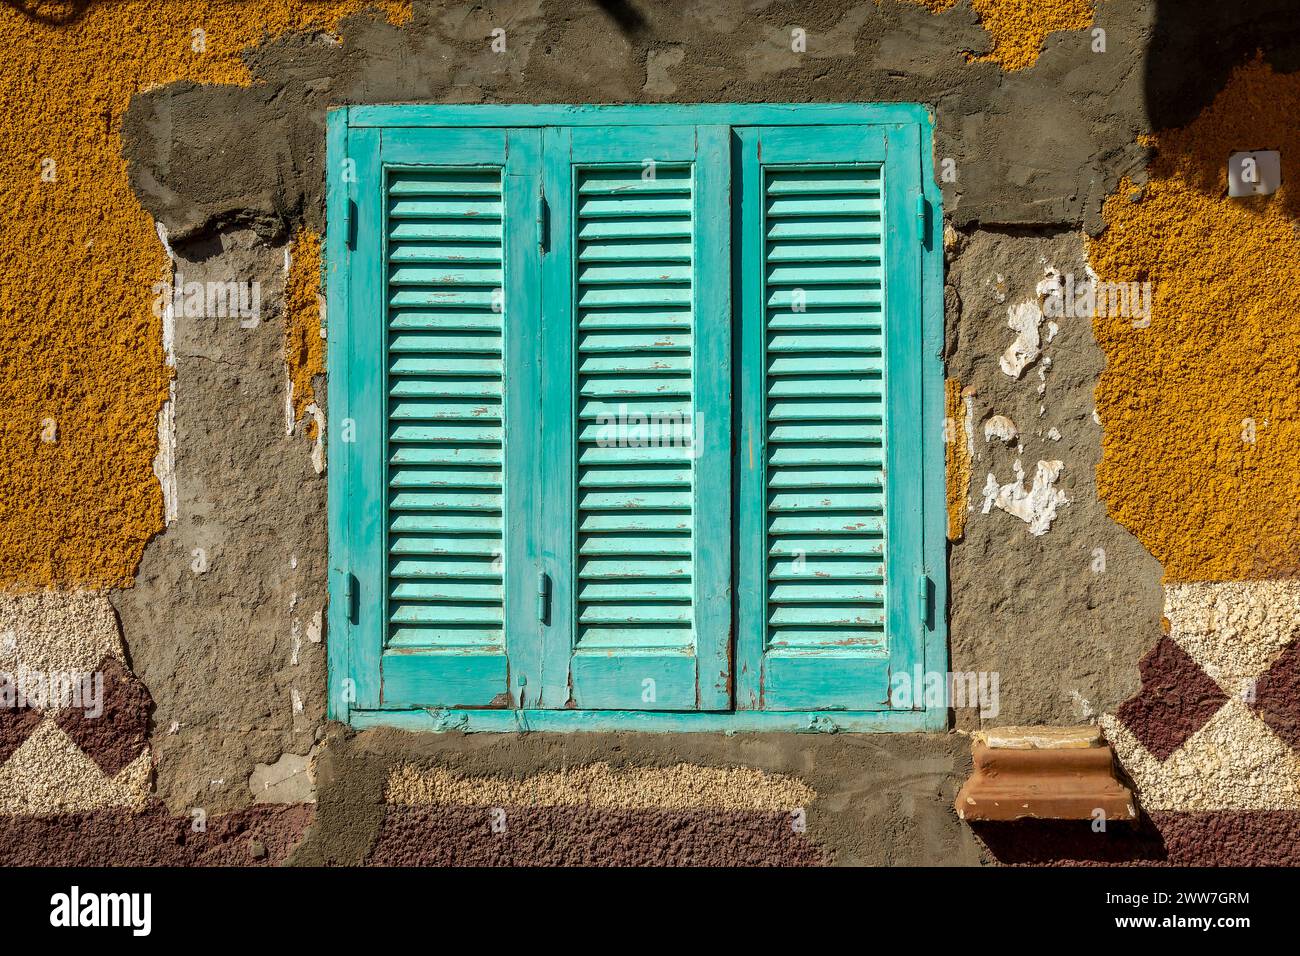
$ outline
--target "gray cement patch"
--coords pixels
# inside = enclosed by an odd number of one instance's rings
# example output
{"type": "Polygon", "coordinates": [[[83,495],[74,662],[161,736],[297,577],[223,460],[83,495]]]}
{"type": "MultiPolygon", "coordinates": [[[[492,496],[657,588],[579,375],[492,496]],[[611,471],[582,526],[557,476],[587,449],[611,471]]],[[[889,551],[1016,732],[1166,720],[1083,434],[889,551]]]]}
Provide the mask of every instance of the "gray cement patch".
{"type": "Polygon", "coordinates": [[[175,317],[176,520],[147,546],[133,588],[113,593],[132,667],[156,701],[151,739],[156,765],[156,794],[177,814],[199,806],[215,814],[250,803],[249,779],[258,764],[274,764],[284,753],[305,754],[311,749],[324,717],[325,645],[307,639],[307,624],[325,604],[326,540],[325,478],[311,467],[311,441],[303,434],[286,434],[283,296],[284,249],[265,246],[249,229],[177,248],[176,270],[188,282],[260,282],[262,311],[255,328],[241,327],[240,317],[175,317]]]}
{"type": "MultiPolygon", "coordinates": [[[[1137,659],[1159,639],[1162,599],[1160,566],[1130,533],[1114,522],[1096,495],[1095,472],[1100,459],[1102,426],[1094,418],[1093,389],[1105,358],[1093,339],[1091,318],[1045,317],[1039,327],[1041,354],[1015,379],[998,363],[1017,335],[1008,325],[1010,309],[1031,300],[1048,267],[1086,281],[1082,236],[1078,233],[980,232],[960,243],[949,264],[948,371],[969,393],[973,433],[970,500],[965,538],[950,548],[952,670],[999,672],[1000,710],[988,724],[1076,723],[1113,709],[1138,689],[1137,659]],[[1028,523],[996,507],[982,514],[982,490],[990,473],[1003,485],[1015,480],[1014,462],[1021,461],[1028,489],[1039,461],[1062,461],[1057,487],[1069,497],[1044,535],[1032,535],[1028,523]],[[1016,425],[1017,437],[1009,442],[985,436],[984,424],[996,415],[1016,425]]],[[[957,711],[959,728],[980,724],[973,710],[957,711]]]]}
{"type": "Polygon", "coordinates": [[[952,807],[956,790],[971,768],[968,739],[958,735],[805,735],[793,734],[723,735],[587,734],[415,734],[381,728],[350,735],[340,725],[332,725],[318,762],[318,809],[314,824],[292,861],[303,865],[362,863],[377,839],[385,808],[384,786],[391,769],[404,763],[447,768],[466,776],[501,775],[517,779],[542,771],[606,762],[615,768],[668,767],[682,763],[718,768],[745,767],[798,777],[819,795],[806,810],[808,834],[831,852],[837,863],[848,865],[972,865],[980,862],[980,849],[973,835],[960,823],[952,807]]]}
{"type": "Polygon", "coordinates": [[[957,181],[945,185],[945,210],[954,224],[1045,223],[1100,228],[1099,203],[1123,174],[1142,166],[1136,136],[1146,131],[1141,60],[1152,14],[1152,2],[1099,5],[1098,23],[1108,31],[1107,53],[1093,53],[1088,31],[1051,34],[1034,69],[1006,74],[994,63],[966,64],[964,54],[988,52],[991,41],[968,6],[936,16],[916,4],[885,0],[879,5],[838,0],[768,3],[719,0],[705,4],[633,6],[621,23],[595,4],[570,0],[535,0],[470,7],[416,1],[412,22],[397,28],[363,13],[342,25],[343,43],[321,35],[296,35],[273,41],[244,54],[256,82],[249,88],[178,83],[136,95],[123,122],[132,186],[148,210],[178,237],[232,223],[251,225],[267,236],[279,236],[301,219],[321,231],[325,110],[335,105],[394,102],[922,102],[936,108],[937,156],[954,159],[957,181]],[[791,31],[798,26],[807,34],[807,53],[791,50],[791,31]],[[492,52],[492,29],[505,29],[506,51],[492,52]]]}

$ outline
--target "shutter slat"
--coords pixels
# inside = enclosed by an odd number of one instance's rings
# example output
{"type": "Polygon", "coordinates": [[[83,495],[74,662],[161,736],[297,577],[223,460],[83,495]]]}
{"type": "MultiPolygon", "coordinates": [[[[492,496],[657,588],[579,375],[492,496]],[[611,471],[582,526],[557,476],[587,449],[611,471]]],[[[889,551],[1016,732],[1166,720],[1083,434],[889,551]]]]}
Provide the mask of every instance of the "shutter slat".
{"type": "Polygon", "coordinates": [[[475,195],[470,193],[463,193],[457,196],[421,198],[403,198],[391,201],[389,205],[389,221],[406,218],[458,220],[465,219],[483,220],[500,219],[502,212],[502,205],[498,194],[475,195]]]}
{"type": "Polygon", "coordinates": [[[448,556],[460,559],[471,557],[494,556],[499,552],[500,542],[496,535],[465,536],[448,536],[408,534],[390,538],[389,545],[390,556],[422,555],[448,556]]]}
{"type": "Polygon", "coordinates": [[[388,646],[389,650],[439,648],[443,649],[462,648],[472,648],[490,650],[499,646],[503,640],[503,631],[499,628],[484,628],[469,626],[448,626],[438,627],[418,626],[393,627],[390,631],[388,646]]]}
{"type": "Polygon", "coordinates": [[[448,398],[443,401],[423,401],[401,400],[391,402],[389,410],[390,420],[440,420],[463,422],[501,422],[502,408],[500,403],[481,400],[448,398]]]}
{"type": "Polygon", "coordinates": [[[651,379],[632,376],[607,377],[587,374],[578,383],[579,395],[611,399],[648,397],[652,398],[687,397],[691,396],[691,382],[689,376],[664,376],[651,379]]]}
{"type": "Polygon", "coordinates": [[[592,559],[581,562],[578,571],[580,579],[609,579],[616,580],[631,578],[674,579],[690,576],[690,562],[666,558],[638,560],[622,560],[592,559]]]}
{"type": "Polygon", "coordinates": [[[425,265],[407,264],[395,265],[390,269],[389,278],[390,286],[444,286],[461,285],[485,287],[489,289],[500,287],[503,274],[499,263],[478,263],[462,262],[443,265],[425,265]]]}
{"type": "Polygon", "coordinates": [[[614,333],[604,332],[584,334],[579,338],[579,351],[584,353],[643,351],[655,354],[666,352],[691,352],[691,338],[689,334],[671,330],[658,333],[614,333]]]}
{"type": "Polygon", "coordinates": [[[584,312],[579,324],[579,331],[660,329],[669,330],[688,330],[690,326],[690,317],[688,313],[651,309],[635,309],[631,308],[619,309],[612,308],[600,310],[588,310],[584,312]]]}
{"type": "Polygon", "coordinates": [[[500,533],[502,526],[500,515],[484,514],[448,514],[396,513],[391,516],[390,529],[393,533],[400,534],[411,532],[430,534],[467,534],[500,533]]]}
{"type": "Polygon", "coordinates": [[[764,245],[767,469],[767,648],[780,654],[808,655],[877,652],[884,644],[886,584],[884,459],[885,426],[881,177],[877,168],[810,168],[767,172],[764,180],[767,241],[764,245]]]}
{"type": "Polygon", "coordinates": [[[489,558],[476,559],[466,556],[455,560],[435,559],[415,559],[405,558],[393,561],[389,569],[390,579],[397,580],[447,579],[445,578],[498,580],[500,576],[499,562],[489,558]]]}
{"type": "Polygon", "coordinates": [[[593,556],[640,556],[689,557],[692,552],[690,537],[686,535],[668,536],[657,534],[619,534],[605,533],[586,537],[579,541],[579,555],[584,557],[593,556]]]}
{"type": "Polygon", "coordinates": [[[387,647],[390,652],[467,649],[504,650],[503,539],[503,328],[503,199],[499,169],[393,171],[389,183],[388,305],[388,596],[387,647]]]}
{"type": "Polygon", "coordinates": [[[620,628],[584,626],[579,629],[579,645],[585,652],[600,651],[618,653],[633,649],[651,649],[663,652],[687,653],[692,632],[687,628],[665,626],[661,624],[650,627],[628,627],[620,628]]]}

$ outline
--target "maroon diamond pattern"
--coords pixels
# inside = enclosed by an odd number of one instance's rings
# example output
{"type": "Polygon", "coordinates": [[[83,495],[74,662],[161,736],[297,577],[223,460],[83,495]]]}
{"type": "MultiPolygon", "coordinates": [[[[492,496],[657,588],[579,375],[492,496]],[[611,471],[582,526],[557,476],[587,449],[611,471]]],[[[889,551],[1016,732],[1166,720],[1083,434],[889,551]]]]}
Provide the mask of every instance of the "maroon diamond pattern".
{"type": "Polygon", "coordinates": [[[1228,701],[1228,696],[1176,642],[1166,636],[1138,663],[1142,685],[1138,693],[1120,706],[1116,715],[1131,733],[1159,760],[1164,761],[1211,718],[1228,701]]]}
{"type": "Polygon", "coordinates": [[[42,718],[42,713],[39,709],[25,707],[17,708],[0,705],[0,764],[7,762],[12,755],[27,739],[39,724],[42,718]]]}
{"type": "Polygon", "coordinates": [[[111,655],[105,657],[99,668],[103,675],[103,711],[98,717],[89,717],[84,708],[67,708],[57,712],[56,723],[100,768],[106,775],[112,777],[139,756],[147,746],[147,733],[153,702],[143,683],[129,673],[121,661],[111,655]]]}
{"type": "Polygon", "coordinates": [[[1300,641],[1295,641],[1286,647],[1267,672],[1256,681],[1252,706],[1258,716],[1276,733],[1294,749],[1300,750],[1300,641]]]}

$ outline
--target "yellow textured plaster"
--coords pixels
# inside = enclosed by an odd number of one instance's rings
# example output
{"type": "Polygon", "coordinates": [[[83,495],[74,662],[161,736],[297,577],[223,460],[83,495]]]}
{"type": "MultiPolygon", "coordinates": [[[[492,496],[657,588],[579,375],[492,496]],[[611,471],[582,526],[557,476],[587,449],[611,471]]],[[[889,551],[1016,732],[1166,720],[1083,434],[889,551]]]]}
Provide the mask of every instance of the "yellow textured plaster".
{"type": "Polygon", "coordinates": [[[446,804],[472,806],[582,806],[616,809],[651,809],[672,810],[695,809],[769,811],[787,811],[811,805],[817,792],[797,778],[745,768],[714,768],[684,764],[663,768],[614,769],[603,762],[564,771],[539,773],[520,779],[495,776],[467,777],[439,768],[423,770],[407,764],[392,771],[386,786],[386,801],[400,805],[446,804]]]}
{"type": "MultiPolygon", "coordinates": [[[[324,373],[324,340],[321,335],[321,320],[319,303],[321,259],[321,237],[305,229],[296,235],[291,245],[287,293],[286,359],[291,387],[294,420],[299,421],[306,415],[308,406],[315,402],[314,378],[324,373]]],[[[319,428],[313,419],[309,427],[309,435],[314,439],[319,428]]]]}
{"type": "MultiPolygon", "coordinates": [[[[986,56],[971,58],[976,61],[998,62],[1004,70],[1013,71],[1027,68],[1035,65],[1048,33],[1086,29],[1093,24],[1095,0],[971,0],[971,5],[984,28],[993,39],[993,51],[986,56]]],[[[938,14],[957,6],[958,0],[910,0],[938,14]]]]}
{"type": "Polygon", "coordinates": [[[964,534],[970,478],[970,457],[964,427],[965,410],[960,381],[956,379],[947,379],[945,383],[946,413],[945,425],[948,528],[948,539],[954,541],[960,540],[964,534]]]}
{"type": "Polygon", "coordinates": [[[1151,326],[1137,328],[1128,316],[1097,317],[1093,330],[1109,361],[1096,389],[1097,406],[1105,431],[1097,488],[1113,517],[1132,531],[1164,565],[1167,581],[1207,581],[1298,576],[1300,563],[1300,319],[1292,292],[1300,281],[1300,248],[1296,220],[1300,189],[1285,185],[1274,196],[1231,199],[1226,196],[1226,161],[1234,150],[1280,148],[1285,184],[1300,180],[1300,74],[1280,76],[1259,61],[1237,70],[1220,96],[1186,128],[1159,133],[1149,141],[1158,150],[1142,190],[1126,180],[1103,207],[1108,229],[1088,248],[1091,262],[1102,281],[1152,282],[1151,326]]]}
{"type": "MultiPolygon", "coordinates": [[[[0,4],[0,100],[7,106],[0,130],[0,235],[0,411],[0,587],[101,586],[129,583],[146,542],[162,527],[162,498],[151,464],[157,449],[157,417],[168,389],[160,317],[153,311],[154,285],[167,275],[167,261],[151,220],[130,191],[119,138],[121,114],[136,91],[179,80],[241,84],[252,82],[238,52],[270,36],[311,28],[335,29],[343,18],[371,4],[366,0],[198,0],[184,4],[118,0],[87,5],[77,14],[69,3],[0,4]]],[[[410,14],[404,4],[386,3],[384,10],[395,22],[410,14]]]]}

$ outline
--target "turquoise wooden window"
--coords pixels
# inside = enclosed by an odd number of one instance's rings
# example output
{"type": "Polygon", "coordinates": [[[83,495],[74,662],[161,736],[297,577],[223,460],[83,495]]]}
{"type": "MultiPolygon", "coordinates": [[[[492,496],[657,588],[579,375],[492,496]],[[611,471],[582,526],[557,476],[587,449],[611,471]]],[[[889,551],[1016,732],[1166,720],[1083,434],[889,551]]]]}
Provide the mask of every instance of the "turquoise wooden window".
{"type": "Polygon", "coordinates": [[[941,325],[941,272],[927,113],[914,106],[699,107],[408,107],[345,108],[329,115],[330,712],[353,723],[477,729],[931,729],[945,726],[946,707],[924,701],[925,675],[945,671],[941,325]]]}

